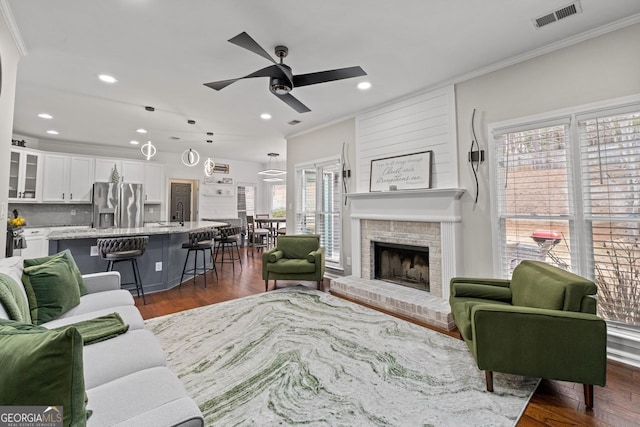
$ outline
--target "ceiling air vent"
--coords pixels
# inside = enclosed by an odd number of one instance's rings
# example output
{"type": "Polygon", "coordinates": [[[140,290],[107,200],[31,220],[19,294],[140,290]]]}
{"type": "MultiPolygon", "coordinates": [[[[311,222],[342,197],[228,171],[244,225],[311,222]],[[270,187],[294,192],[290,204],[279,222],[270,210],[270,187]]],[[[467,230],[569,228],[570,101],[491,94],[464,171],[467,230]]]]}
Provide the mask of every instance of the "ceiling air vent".
{"type": "Polygon", "coordinates": [[[301,121],[296,119],[289,121],[288,124],[291,125],[296,125],[300,123],[301,123],[301,121]]]}
{"type": "Polygon", "coordinates": [[[565,18],[576,14],[582,11],[580,3],[577,1],[564,7],[539,17],[533,20],[534,25],[537,29],[547,25],[565,18]]]}

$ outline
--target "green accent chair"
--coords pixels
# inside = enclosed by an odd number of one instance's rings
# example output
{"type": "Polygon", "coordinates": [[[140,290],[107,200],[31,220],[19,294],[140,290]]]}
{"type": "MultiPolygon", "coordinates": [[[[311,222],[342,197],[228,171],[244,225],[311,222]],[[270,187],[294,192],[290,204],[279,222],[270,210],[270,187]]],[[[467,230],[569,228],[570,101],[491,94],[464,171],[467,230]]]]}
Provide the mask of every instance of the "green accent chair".
{"type": "Polygon", "coordinates": [[[479,369],[485,370],[487,391],[493,392],[493,371],[532,377],[583,383],[585,403],[587,408],[593,408],[593,385],[605,386],[606,380],[607,354],[607,333],[606,322],[596,315],[596,285],[589,280],[543,262],[524,260],[513,270],[512,279],[452,278],[450,302],[453,318],[463,338],[475,359],[479,369]]]}
{"type": "Polygon", "coordinates": [[[277,238],[276,247],[262,253],[262,276],[265,281],[265,291],[268,291],[269,280],[274,280],[274,290],[277,285],[277,280],[316,281],[319,290],[323,289],[322,283],[325,271],[325,250],[320,245],[320,235],[282,235],[277,238]]]}

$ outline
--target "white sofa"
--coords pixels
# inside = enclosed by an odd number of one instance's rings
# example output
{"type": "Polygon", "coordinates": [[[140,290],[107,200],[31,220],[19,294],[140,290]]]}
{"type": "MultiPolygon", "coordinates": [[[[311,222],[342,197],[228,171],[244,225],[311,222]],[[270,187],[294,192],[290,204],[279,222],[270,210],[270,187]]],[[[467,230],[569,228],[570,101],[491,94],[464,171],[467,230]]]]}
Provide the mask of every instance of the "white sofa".
{"type": "MultiPolygon", "coordinates": [[[[120,276],[118,272],[83,275],[89,293],[81,297],[80,304],[54,320],[41,325],[50,329],[117,312],[129,327],[127,332],[114,338],[83,347],[84,382],[88,400],[87,409],[93,411],[87,422],[87,426],[204,426],[204,421],[197,405],[187,394],[182,384],[173,372],[165,366],[165,355],[153,333],[144,329],[144,322],[129,291],[120,289],[120,276]]],[[[21,284],[23,264],[22,257],[0,258],[0,272],[9,276],[21,284]]],[[[4,307],[0,303],[0,318],[10,319],[4,307]]]]}

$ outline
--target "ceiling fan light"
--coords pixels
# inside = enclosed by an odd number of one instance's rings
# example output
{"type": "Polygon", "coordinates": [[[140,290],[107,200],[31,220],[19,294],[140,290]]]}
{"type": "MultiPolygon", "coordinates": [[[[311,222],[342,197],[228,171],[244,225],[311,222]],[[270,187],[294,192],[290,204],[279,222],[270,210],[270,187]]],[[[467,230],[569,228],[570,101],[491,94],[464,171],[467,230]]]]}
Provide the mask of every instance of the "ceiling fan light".
{"type": "Polygon", "coordinates": [[[270,89],[274,94],[282,96],[288,93],[292,90],[291,84],[287,80],[278,78],[271,78],[270,89]]]}

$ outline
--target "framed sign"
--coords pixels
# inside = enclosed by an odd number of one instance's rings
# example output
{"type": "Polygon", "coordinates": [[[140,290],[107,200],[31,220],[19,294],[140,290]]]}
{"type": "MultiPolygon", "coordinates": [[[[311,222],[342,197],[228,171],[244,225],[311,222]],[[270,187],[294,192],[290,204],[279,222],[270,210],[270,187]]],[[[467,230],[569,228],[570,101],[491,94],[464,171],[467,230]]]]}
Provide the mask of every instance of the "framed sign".
{"type": "Polygon", "coordinates": [[[431,182],[431,167],[432,151],[425,151],[416,153],[373,160],[371,161],[370,182],[370,192],[402,190],[425,189],[430,188],[431,182]]]}

